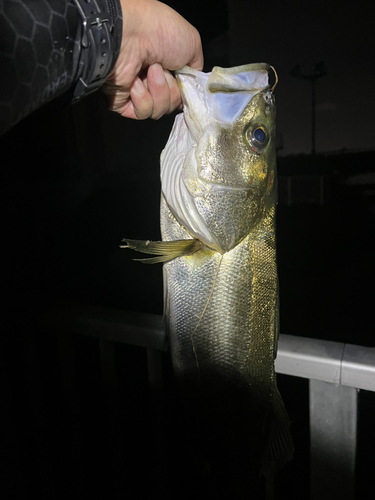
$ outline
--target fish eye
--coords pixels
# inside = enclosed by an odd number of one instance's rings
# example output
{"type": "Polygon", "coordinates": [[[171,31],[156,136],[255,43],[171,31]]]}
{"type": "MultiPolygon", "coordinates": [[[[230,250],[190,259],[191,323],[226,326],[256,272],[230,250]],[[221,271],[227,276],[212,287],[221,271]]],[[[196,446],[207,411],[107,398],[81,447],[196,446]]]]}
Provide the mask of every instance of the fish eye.
{"type": "Polygon", "coordinates": [[[257,142],[261,143],[265,142],[266,136],[265,132],[262,128],[258,127],[254,132],[253,134],[254,138],[257,142]]]}
{"type": "Polygon", "coordinates": [[[247,139],[252,149],[256,152],[260,154],[263,150],[268,142],[268,134],[266,129],[263,125],[259,125],[253,128],[249,128],[247,132],[247,139]]]}

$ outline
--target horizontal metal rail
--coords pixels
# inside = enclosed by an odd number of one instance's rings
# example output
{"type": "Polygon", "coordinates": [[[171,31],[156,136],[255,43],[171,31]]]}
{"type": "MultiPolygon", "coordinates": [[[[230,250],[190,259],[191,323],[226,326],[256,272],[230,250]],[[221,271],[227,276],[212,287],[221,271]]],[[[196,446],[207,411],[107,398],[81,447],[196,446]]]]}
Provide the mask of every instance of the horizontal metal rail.
{"type": "Polygon", "coordinates": [[[348,344],[315,339],[299,337],[284,334],[280,336],[278,353],[275,366],[278,373],[301,377],[364,390],[375,391],[375,348],[365,347],[348,344]]]}
{"type": "MultiPolygon", "coordinates": [[[[365,347],[341,343],[281,334],[279,341],[279,348],[275,366],[278,373],[326,382],[334,384],[368,390],[375,391],[375,348],[365,347]]],[[[167,350],[167,340],[162,315],[123,311],[116,309],[60,302],[55,304],[41,314],[41,323],[46,327],[123,343],[159,350],[167,350]]]]}
{"type": "MultiPolygon", "coordinates": [[[[277,373],[309,379],[310,441],[310,471],[311,479],[310,500],[330,500],[335,497],[344,500],[354,500],[356,446],[357,440],[357,398],[358,388],[375,392],[375,348],[364,347],[329,341],[285,335],[280,335],[278,353],[275,365],[277,373]]],[[[167,351],[168,344],[162,316],[101,307],[66,303],[56,303],[39,313],[39,325],[52,330],[90,336],[99,338],[101,346],[117,342],[135,345],[147,348],[150,389],[156,402],[162,388],[162,375],[160,351],[167,351]]],[[[155,413],[159,407],[155,403],[155,413]]],[[[274,498],[271,493],[267,498],[274,498]]]]}
{"type": "Polygon", "coordinates": [[[87,305],[61,301],[55,302],[47,308],[39,312],[39,325],[52,330],[72,333],[99,338],[104,340],[134,345],[151,349],[166,351],[168,346],[162,315],[148,314],[111,308],[87,305]]]}

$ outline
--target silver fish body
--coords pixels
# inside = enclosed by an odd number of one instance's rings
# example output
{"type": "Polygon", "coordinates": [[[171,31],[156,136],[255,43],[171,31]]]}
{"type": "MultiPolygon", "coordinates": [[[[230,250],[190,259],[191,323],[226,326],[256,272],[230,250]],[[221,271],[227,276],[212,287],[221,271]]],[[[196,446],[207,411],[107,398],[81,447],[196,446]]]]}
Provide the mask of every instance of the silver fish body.
{"type": "Polygon", "coordinates": [[[238,470],[266,474],[278,468],[290,459],[293,451],[288,418],[277,388],[274,364],[277,351],[278,331],[278,282],[276,261],[275,216],[277,197],[275,134],[275,102],[273,92],[268,83],[268,65],[261,63],[226,69],[216,67],[208,74],[185,68],[176,72],[184,103],[184,113],[177,116],[168,142],[161,156],[161,224],[162,242],[143,242],[128,240],[126,246],[147,253],[158,254],[148,262],[164,262],[165,316],[174,370],[192,429],[186,440],[194,442],[195,456],[220,471],[219,476],[236,475],[238,470]]]}
{"type": "Polygon", "coordinates": [[[184,115],[177,118],[174,130],[161,158],[162,179],[161,230],[164,242],[196,238],[203,242],[203,247],[192,255],[180,257],[164,264],[165,310],[174,371],[183,391],[186,404],[191,406],[196,421],[210,431],[205,433],[211,457],[217,455],[214,442],[225,442],[227,453],[234,456],[242,450],[251,466],[265,473],[288,460],[292,452],[288,419],[276,385],[274,362],[276,356],[278,335],[278,283],[276,261],[275,220],[276,199],[275,106],[273,94],[263,78],[269,68],[265,65],[249,65],[228,70],[215,68],[202,88],[202,82],[193,81],[197,73],[184,69],[178,75],[185,106],[184,115]],[[240,95],[245,104],[236,117],[210,118],[210,93],[226,100],[240,95]],[[244,82],[231,79],[244,73],[251,74],[249,89],[237,89],[244,82]],[[198,98],[205,101],[208,118],[199,107],[198,98]],[[188,142],[183,154],[182,141],[188,142]],[[254,88],[254,79],[258,81],[259,88],[254,88]]]}

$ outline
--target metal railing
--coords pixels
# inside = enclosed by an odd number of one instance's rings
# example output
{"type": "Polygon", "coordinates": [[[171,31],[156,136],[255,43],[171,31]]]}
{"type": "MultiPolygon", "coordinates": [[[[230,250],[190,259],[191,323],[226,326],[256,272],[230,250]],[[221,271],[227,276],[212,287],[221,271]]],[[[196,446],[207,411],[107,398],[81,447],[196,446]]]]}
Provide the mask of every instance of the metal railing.
{"type": "MultiPolygon", "coordinates": [[[[357,435],[357,395],[359,389],[375,392],[375,348],[370,348],[328,341],[285,335],[280,335],[276,371],[281,374],[309,379],[310,451],[310,475],[311,479],[310,494],[311,500],[339,498],[343,500],[354,500],[354,481],[357,435]]],[[[135,345],[147,348],[148,358],[149,383],[152,391],[159,391],[162,383],[161,362],[161,351],[167,350],[167,341],[162,316],[89,306],[59,303],[41,315],[41,322],[46,328],[99,338],[104,347],[109,341],[135,345]]]]}
{"type": "Polygon", "coordinates": [[[334,498],[347,499],[354,499],[354,479],[357,437],[357,422],[358,388],[375,392],[375,349],[335,342],[285,335],[281,335],[276,363],[276,372],[309,379],[310,448],[311,500],[334,498]]]}

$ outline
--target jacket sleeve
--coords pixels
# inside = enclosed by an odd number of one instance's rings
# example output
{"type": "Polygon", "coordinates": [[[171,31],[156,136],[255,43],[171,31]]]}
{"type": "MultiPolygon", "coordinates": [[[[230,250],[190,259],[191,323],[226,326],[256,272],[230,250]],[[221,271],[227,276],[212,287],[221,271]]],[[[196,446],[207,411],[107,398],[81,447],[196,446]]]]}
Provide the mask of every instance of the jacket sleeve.
{"type": "Polygon", "coordinates": [[[30,0],[26,2],[21,0],[0,0],[0,135],[43,104],[73,88],[74,84],[79,78],[78,70],[81,49],[82,29],[82,19],[74,0],[30,0]]]}

